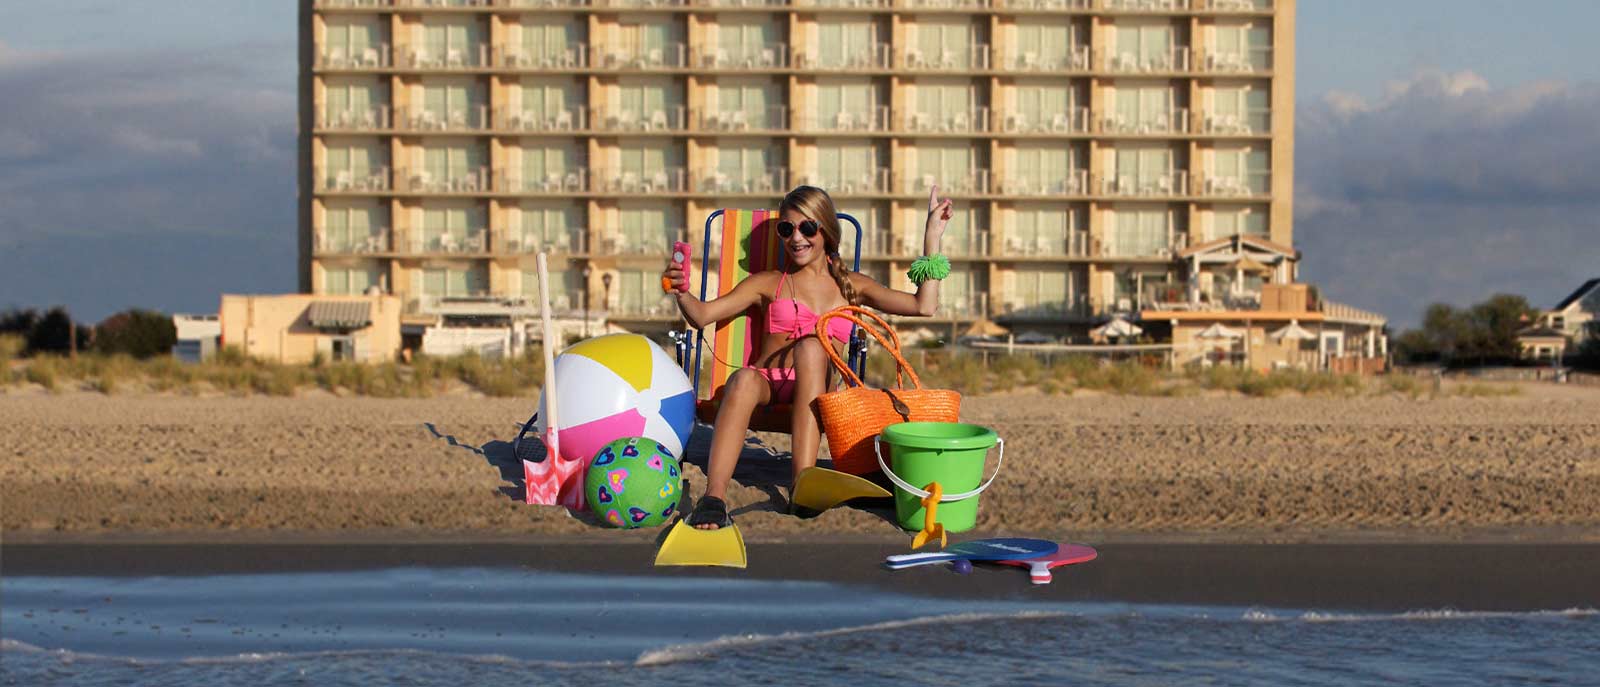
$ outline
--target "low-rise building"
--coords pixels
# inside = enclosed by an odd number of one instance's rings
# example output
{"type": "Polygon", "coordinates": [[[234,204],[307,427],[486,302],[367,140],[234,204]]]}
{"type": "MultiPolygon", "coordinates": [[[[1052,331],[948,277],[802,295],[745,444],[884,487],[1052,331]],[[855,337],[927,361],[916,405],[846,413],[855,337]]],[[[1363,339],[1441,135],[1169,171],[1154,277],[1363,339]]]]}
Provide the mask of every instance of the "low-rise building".
{"type": "Polygon", "coordinates": [[[1585,282],[1558,303],[1555,307],[1540,314],[1537,322],[1519,331],[1517,336],[1521,357],[1532,360],[1558,360],[1590,339],[1600,339],[1600,277],[1585,282]]]}
{"type": "Polygon", "coordinates": [[[319,354],[326,361],[385,362],[398,360],[401,348],[400,323],[402,301],[394,295],[243,295],[223,294],[219,314],[222,347],[237,347],[245,356],[287,364],[311,363],[319,354]]]}

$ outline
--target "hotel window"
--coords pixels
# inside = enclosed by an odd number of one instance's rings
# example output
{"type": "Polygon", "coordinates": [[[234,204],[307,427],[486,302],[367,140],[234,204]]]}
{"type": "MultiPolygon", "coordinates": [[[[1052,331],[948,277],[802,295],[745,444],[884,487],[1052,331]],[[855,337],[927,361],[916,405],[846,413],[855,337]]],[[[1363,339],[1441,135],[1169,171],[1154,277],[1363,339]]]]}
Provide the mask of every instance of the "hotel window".
{"type": "Polygon", "coordinates": [[[488,280],[487,267],[483,265],[443,265],[425,267],[423,271],[423,295],[438,297],[457,297],[485,295],[488,291],[488,280]]]}
{"type": "Polygon", "coordinates": [[[387,147],[385,142],[375,139],[329,137],[324,139],[324,186],[337,191],[373,187],[372,180],[383,177],[388,166],[387,147]]]}
{"type": "Polygon", "coordinates": [[[488,155],[484,144],[469,139],[459,139],[454,141],[426,140],[421,151],[424,175],[420,185],[426,190],[479,190],[485,187],[485,167],[488,155]]]}
{"type": "Polygon", "coordinates": [[[1149,21],[1119,20],[1113,23],[1114,35],[1114,51],[1110,67],[1115,70],[1167,71],[1178,67],[1174,60],[1177,37],[1173,25],[1163,20],[1149,21]]]}
{"type": "Polygon", "coordinates": [[[782,165],[782,147],[765,140],[738,143],[725,138],[718,148],[717,192],[735,191],[748,192],[753,190],[774,191],[787,191],[775,187],[771,172],[782,165]]]}
{"type": "Polygon", "coordinates": [[[542,15],[537,17],[524,16],[520,28],[521,50],[529,65],[553,67],[574,67],[579,63],[578,51],[583,48],[586,19],[582,20],[573,15],[542,15]]]}
{"type": "Polygon", "coordinates": [[[1254,133],[1267,133],[1270,129],[1270,92],[1265,86],[1247,85],[1225,86],[1220,85],[1211,90],[1212,108],[1207,120],[1210,130],[1225,133],[1247,132],[1254,133]]]}
{"type": "Polygon", "coordinates": [[[655,129],[678,128],[682,126],[681,116],[684,101],[682,87],[670,77],[623,77],[618,81],[617,94],[620,110],[615,116],[623,127],[638,123],[646,124],[655,129]]]}
{"type": "Polygon", "coordinates": [[[877,84],[867,78],[824,78],[819,78],[816,85],[818,128],[826,130],[857,130],[871,128],[876,122],[876,114],[879,104],[887,101],[877,84]]]}
{"type": "Polygon", "coordinates": [[[718,15],[716,26],[718,40],[715,66],[756,67],[778,66],[777,49],[783,41],[781,31],[776,20],[758,15],[718,15]]]}
{"type": "Polygon", "coordinates": [[[618,45],[635,67],[656,66],[683,66],[683,27],[670,15],[658,15],[660,19],[647,23],[626,23],[618,26],[619,40],[618,45]]]}
{"type": "Polygon", "coordinates": [[[980,153],[974,148],[977,144],[963,140],[925,139],[915,141],[914,148],[917,162],[916,175],[910,190],[915,193],[925,194],[933,184],[948,192],[974,190],[978,167],[988,167],[980,164],[980,153]]]}
{"type": "Polygon", "coordinates": [[[1006,123],[1006,129],[1014,131],[1024,131],[1031,130],[1065,132],[1073,130],[1075,124],[1073,114],[1077,111],[1080,100],[1072,87],[1063,81],[1019,80],[1014,88],[1015,109],[1006,123]]]}
{"type": "Polygon", "coordinates": [[[652,190],[665,190],[683,170],[685,157],[683,146],[670,140],[654,139],[621,139],[619,153],[624,189],[631,183],[649,184],[652,190]]]}
{"type": "Polygon", "coordinates": [[[586,147],[582,142],[568,138],[556,138],[534,139],[526,138],[521,140],[519,147],[521,156],[523,188],[560,189],[565,176],[583,168],[583,151],[586,147]]]}
{"type": "Polygon", "coordinates": [[[1169,297],[1168,290],[1176,286],[1172,277],[1166,270],[1159,268],[1124,269],[1115,273],[1113,295],[1118,309],[1140,309],[1156,303],[1179,299],[1169,297]],[[1125,302],[1128,308],[1124,308],[1125,302]]]}
{"type": "Polygon", "coordinates": [[[878,53],[878,30],[876,24],[867,16],[845,15],[823,15],[818,18],[817,31],[819,51],[816,62],[820,68],[841,68],[851,66],[865,66],[871,64],[878,53]]]}
{"type": "Polygon", "coordinates": [[[718,115],[727,125],[737,128],[779,129],[784,128],[782,112],[784,100],[784,86],[770,78],[758,77],[724,77],[718,79],[715,85],[718,99],[718,115]]]}
{"type": "Polygon", "coordinates": [[[623,201],[618,208],[619,228],[622,244],[618,251],[627,254],[666,254],[672,242],[679,239],[682,234],[682,229],[677,218],[681,217],[681,212],[671,204],[653,201],[623,201]]]}
{"type": "Polygon", "coordinates": [[[1059,69],[1073,67],[1072,53],[1082,42],[1080,26],[1066,18],[1034,15],[1028,17],[1015,26],[1016,46],[1015,60],[1020,69],[1059,69]]]}
{"type": "Polygon", "coordinates": [[[452,201],[430,201],[420,209],[421,244],[418,252],[480,252],[484,250],[482,243],[487,222],[487,211],[483,204],[471,201],[452,201]]]}
{"type": "Polygon", "coordinates": [[[1169,131],[1177,125],[1175,108],[1177,100],[1175,90],[1169,86],[1133,86],[1123,83],[1115,86],[1115,112],[1108,128],[1115,132],[1132,132],[1145,133],[1169,131]]]}
{"type": "Polygon", "coordinates": [[[1112,255],[1124,257],[1137,257],[1158,256],[1167,252],[1171,243],[1171,237],[1174,232],[1174,212],[1166,205],[1141,207],[1137,206],[1117,205],[1109,212],[1112,216],[1110,244],[1112,255]]]}
{"type": "Polygon", "coordinates": [[[1251,205],[1217,204],[1211,210],[1212,227],[1207,240],[1225,238],[1240,234],[1264,236],[1269,235],[1268,208],[1264,205],[1251,205]]]}
{"type": "Polygon", "coordinates": [[[1058,194],[1082,192],[1078,171],[1081,167],[1078,150],[1063,143],[1044,141],[1027,141],[1014,144],[1012,155],[1014,173],[1009,174],[1006,191],[1033,194],[1058,194]]]}
{"type": "Polygon", "coordinates": [[[382,288],[382,270],[375,261],[358,261],[360,262],[324,266],[324,275],[322,293],[330,295],[360,295],[373,285],[382,288]]]}
{"type": "Polygon", "coordinates": [[[387,127],[386,112],[390,102],[389,88],[381,78],[355,77],[328,77],[325,81],[323,96],[323,126],[342,127],[382,128],[387,127]]]}
{"type": "MultiPolygon", "coordinates": [[[[853,216],[861,225],[863,255],[878,255],[890,253],[891,246],[886,245],[889,232],[887,204],[881,202],[858,200],[836,200],[836,211],[853,216]]],[[[840,220],[840,254],[848,265],[854,260],[856,240],[855,227],[847,221],[840,220]]]]}
{"type": "Polygon", "coordinates": [[[971,69],[975,32],[972,22],[964,16],[918,15],[912,25],[916,33],[916,49],[920,52],[917,58],[913,59],[912,66],[917,66],[919,59],[922,66],[946,69],[971,69]]]}
{"type": "Polygon", "coordinates": [[[480,128],[486,126],[486,100],[484,84],[470,78],[448,78],[428,77],[421,86],[423,105],[421,120],[418,124],[421,128],[480,128]]]}
{"type": "Polygon", "coordinates": [[[577,203],[568,201],[521,200],[510,215],[509,240],[507,248],[514,252],[530,253],[541,249],[559,252],[574,252],[581,247],[578,234],[584,230],[584,208],[577,203]]]}
{"type": "MultiPolygon", "coordinates": [[[[950,255],[974,255],[979,253],[983,247],[976,242],[982,231],[987,228],[985,203],[957,203],[942,239],[941,250],[950,255]]],[[[920,255],[924,244],[923,230],[927,216],[925,204],[913,204],[908,206],[904,205],[900,209],[902,224],[907,229],[901,244],[894,253],[909,256],[920,255]]]]}
{"type": "Polygon", "coordinates": [[[1144,145],[1124,143],[1116,145],[1114,160],[1115,166],[1114,176],[1116,181],[1115,192],[1124,194],[1131,193],[1171,193],[1177,191],[1177,184],[1174,178],[1177,166],[1173,149],[1167,144],[1144,145]]]}
{"type": "Polygon", "coordinates": [[[524,77],[521,81],[519,94],[521,111],[526,121],[542,123],[551,128],[571,129],[582,128],[583,124],[575,115],[587,105],[586,88],[580,81],[564,77],[524,77]]]}
{"type": "Polygon", "coordinates": [[[631,269],[623,269],[618,271],[617,289],[618,312],[628,315],[667,315],[676,311],[671,302],[667,300],[660,287],[659,272],[631,269]]]}
{"type": "Polygon", "coordinates": [[[1064,312],[1067,308],[1069,297],[1069,272],[1059,269],[1043,267],[1019,267],[1013,273],[1014,289],[1011,298],[1013,304],[1021,308],[1025,314],[1040,314],[1064,312]]]}
{"type": "Polygon", "coordinates": [[[1272,49],[1271,27],[1252,23],[1220,23],[1214,27],[1215,62],[1206,66],[1213,69],[1228,71],[1265,71],[1271,69],[1272,49]]]}
{"type": "MultiPolygon", "coordinates": [[[[583,287],[581,273],[552,263],[549,267],[547,278],[551,292],[550,297],[551,309],[557,311],[567,311],[582,306],[583,287]]],[[[538,303],[540,298],[538,274],[536,270],[525,269],[520,271],[521,295],[532,302],[538,303]]]]}
{"type": "Polygon", "coordinates": [[[978,114],[974,111],[975,87],[969,79],[940,79],[923,77],[916,80],[915,85],[917,107],[911,129],[922,130],[941,128],[963,131],[969,128],[978,114]]]}
{"type": "Polygon", "coordinates": [[[358,65],[375,67],[380,66],[379,48],[384,44],[383,18],[378,16],[327,16],[322,50],[327,62],[334,66],[358,65]]]}
{"type": "Polygon", "coordinates": [[[1077,234],[1084,225],[1077,208],[1057,203],[1017,203],[1012,213],[1013,223],[1007,242],[1008,253],[1027,255],[1068,255],[1069,241],[1082,243],[1077,234]]]}
{"type": "Polygon", "coordinates": [[[1235,194],[1244,193],[1259,195],[1268,194],[1271,190],[1270,154],[1263,144],[1219,145],[1212,152],[1214,178],[1221,188],[1216,191],[1235,194]]]}
{"type": "Polygon", "coordinates": [[[817,166],[816,172],[817,183],[832,194],[844,193],[869,192],[880,189],[879,149],[871,140],[857,139],[830,139],[819,142],[816,152],[817,166]]]}
{"type": "Polygon", "coordinates": [[[424,15],[421,30],[423,47],[414,50],[413,55],[416,65],[424,67],[465,67],[482,65],[481,54],[486,32],[482,23],[473,16],[424,15]]]}
{"type": "Polygon", "coordinates": [[[327,199],[324,203],[322,230],[323,249],[339,251],[376,252],[386,248],[383,239],[389,224],[388,220],[389,212],[387,204],[373,199],[327,199]]]}
{"type": "Polygon", "coordinates": [[[939,283],[939,317],[966,317],[978,314],[978,306],[974,295],[976,276],[969,264],[952,265],[952,271],[939,283]]]}

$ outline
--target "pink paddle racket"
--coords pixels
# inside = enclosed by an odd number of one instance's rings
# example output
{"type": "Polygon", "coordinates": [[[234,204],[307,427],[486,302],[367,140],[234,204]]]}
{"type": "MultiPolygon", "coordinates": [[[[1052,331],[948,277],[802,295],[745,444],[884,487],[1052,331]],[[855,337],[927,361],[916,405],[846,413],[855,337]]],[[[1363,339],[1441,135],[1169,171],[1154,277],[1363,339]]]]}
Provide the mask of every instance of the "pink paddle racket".
{"type": "Polygon", "coordinates": [[[1004,565],[1029,568],[1031,582],[1036,585],[1049,584],[1052,580],[1051,569],[1061,566],[1093,561],[1097,556],[1096,550],[1087,546],[1061,543],[1055,553],[1025,559],[992,561],[1004,565]]]}

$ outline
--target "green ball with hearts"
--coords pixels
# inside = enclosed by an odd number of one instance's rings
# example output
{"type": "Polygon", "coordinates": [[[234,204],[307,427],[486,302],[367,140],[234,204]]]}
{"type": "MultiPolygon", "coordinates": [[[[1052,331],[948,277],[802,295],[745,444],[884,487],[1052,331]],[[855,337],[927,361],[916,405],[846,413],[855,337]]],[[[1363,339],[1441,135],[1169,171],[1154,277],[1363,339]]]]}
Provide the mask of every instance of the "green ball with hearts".
{"type": "Polygon", "coordinates": [[[681,475],[679,461],[667,448],[652,439],[639,437],[624,437],[603,446],[592,459],[585,478],[585,493],[588,504],[598,516],[613,526],[628,529],[656,527],[672,519],[679,501],[681,475]]]}

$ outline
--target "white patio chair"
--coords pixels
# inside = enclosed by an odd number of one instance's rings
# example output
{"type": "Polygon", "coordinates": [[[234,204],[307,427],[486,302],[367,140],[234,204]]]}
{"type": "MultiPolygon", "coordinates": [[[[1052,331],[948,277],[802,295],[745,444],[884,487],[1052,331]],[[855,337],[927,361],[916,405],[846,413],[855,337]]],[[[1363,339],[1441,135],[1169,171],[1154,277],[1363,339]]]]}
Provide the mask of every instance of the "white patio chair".
{"type": "Polygon", "coordinates": [[[460,67],[464,66],[464,58],[462,50],[453,48],[446,51],[446,66],[451,67],[460,67]]]}
{"type": "Polygon", "coordinates": [[[347,190],[351,188],[352,184],[352,174],[350,170],[341,170],[336,173],[335,180],[335,188],[338,190],[347,190]]]}
{"type": "Polygon", "coordinates": [[[729,124],[729,128],[743,131],[749,129],[746,112],[742,110],[735,110],[732,114],[729,124]]]}
{"type": "Polygon", "coordinates": [[[1067,132],[1070,128],[1070,122],[1066,114],[1062,113],[1057,113],[1052,117],[1051,128],[1053,132],[1067,132]]]}
{"type": "Polygon", "coordinates": [[[363,50],[361,60],[362,65],[368,67],[378,67],[381,63],[379,52],[376,48],[368,47],[363,50]]]}
{"type": "Polygon", "coordinates": [[[657,110],[652,113],[649,128],[653,130],[665,130],[669,129],[668,120],[665,112],[661,110],[657,110]]]}
{"type": "Polygon", "coordinates": [[[345,58],[345,54],[343,48],[330,48],[325,54],[325,60],[328,65],[335,67],[340,67],[344,66],[345,58]]]}

